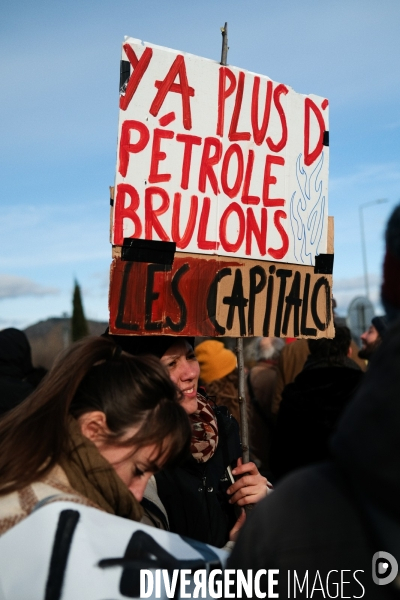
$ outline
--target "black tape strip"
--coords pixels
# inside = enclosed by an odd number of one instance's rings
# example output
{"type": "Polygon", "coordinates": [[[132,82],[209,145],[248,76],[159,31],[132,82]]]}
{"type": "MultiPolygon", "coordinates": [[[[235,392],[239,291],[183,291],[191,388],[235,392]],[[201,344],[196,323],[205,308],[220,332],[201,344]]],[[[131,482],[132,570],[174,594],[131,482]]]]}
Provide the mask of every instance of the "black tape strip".
{"type": "Polygon", "coordinates": [[[121,256],[122,260],[127,261],[152,263],[156,263],[164,265],[172,265],[176,248],[176,242],[168,242],[130,238],[124,238],[121,256]]]}
{"type": "Polygon", "coordinates": [[[64,578],[66,568],[70,549],[74,533],[80,517],[80,512],[73,510],[64,510],[60,513],[50,561],[50,565],[45,592],[45,600],[59,600],[61,597],[64,578]]]}
{"type": "Polygon", "coordinates": [[[323,145],[329,147],[329,131],[324,131],[323,138],[323,145]]]}
{"type": "Polygon", "coordinates": [[[126,88],[130,77],[130,63],[129,61],[121,60],[120,63],[120,93],[125,93],[126,88]]]}
{"type": "Polygon", "coordinates": [[[114,201],[111,197],[110,199],[110,206],[113,206],[114,205],[114,201]]]}
{"type": "Polygon", "coordinates": [[[315,257],[315,261],[314,274],[333,274],[334,254],[320,254],[315,257]]]}

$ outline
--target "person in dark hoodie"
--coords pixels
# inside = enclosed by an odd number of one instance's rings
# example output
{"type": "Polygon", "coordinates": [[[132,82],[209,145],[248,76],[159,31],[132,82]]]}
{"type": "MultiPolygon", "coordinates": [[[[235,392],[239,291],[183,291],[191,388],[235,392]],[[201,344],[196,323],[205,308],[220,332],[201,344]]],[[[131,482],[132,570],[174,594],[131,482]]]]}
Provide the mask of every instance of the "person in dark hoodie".
{"type": "Polygon", "coordinates": [[[30,344],[24,332],[14,328],[8,328],[0,331],[0,416],[13,408],[23,401],[37,386],[46,371],[40,368],[35,369],[32,364],[30,344]]]}
{"type": "Polygon", "coordinates": [[[335,429],[338,420],[343,410],[354,394],[362,379],[363,373],[356,363],[349,357],[351,338],[350,330],[344,326],[336,326],[334,339],[308,340],[310,353],[303,369],[291,384],[284,389],[271,449],[271,466],[274,476],[278,479],[295,469],[329,458],[328,440],[335,429]]]}

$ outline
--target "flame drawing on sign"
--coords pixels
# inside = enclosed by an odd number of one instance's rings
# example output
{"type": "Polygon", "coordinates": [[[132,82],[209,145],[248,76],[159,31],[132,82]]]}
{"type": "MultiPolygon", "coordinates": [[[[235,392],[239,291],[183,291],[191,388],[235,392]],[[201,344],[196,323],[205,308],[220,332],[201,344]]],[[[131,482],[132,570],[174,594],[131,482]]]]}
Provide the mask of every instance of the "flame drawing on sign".
{"type": "Polygon", "coordinates": [[[296,167],[296,176],[298,184],[298,190],[292,194],[290,204],[290,219],[294,242],[294,256],[298,262],[313,265],[315,256],[319,254],[318,250],[323,230],[325,207],[325,195],[322,195],[322,181],[319,177],[324,161],[324,153],[322,152],[320,159],[310,174],[311,169],[305,170],[301,152],[297,158],[296,167]]]}

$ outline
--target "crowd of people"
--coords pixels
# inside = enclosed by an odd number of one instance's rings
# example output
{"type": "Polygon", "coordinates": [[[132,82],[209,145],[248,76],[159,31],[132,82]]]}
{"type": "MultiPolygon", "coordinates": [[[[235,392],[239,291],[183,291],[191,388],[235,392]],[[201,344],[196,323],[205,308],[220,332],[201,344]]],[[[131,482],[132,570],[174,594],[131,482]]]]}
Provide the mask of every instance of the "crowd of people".
{"type": "MultiPolygon", "coordinates": [[[[277,338],[256,338],[250,345],[252,364],[245,378],[251,438],[251,461],[243,465],[239,429],[237,356],[219,340],[206,340],[196,344],[194,338],[167,336],[116,336],[106,331],[102,337],[88,337],[70,346],[47,373],[33,368],[28,341],[23,333],[11,328],[0,332],[0,535],[27,517],[37,506],[65,500],[93,507],[124,518],[135,520],[222,548],[234,549],[229,560],[229,568],[318,570],[365,568],[378,541],[400,561],[399,541],[400,455],[398,380],[400,353],[400,276],[400,207],[396,208],[388,224],[382,300],[387,315],[374,318],[361,339],[362,347],[358,350],[348,328],[336,323],[334,339],[284,340],[277,338]],[[246,521],[245,507],[258,505],[246,521]]],[[[369,598],[391,598],[397,591],[392,585],[383,591],[369,588],[369,598]]],[[[286,581],[280,589],[285,598],[286,581]]]]}

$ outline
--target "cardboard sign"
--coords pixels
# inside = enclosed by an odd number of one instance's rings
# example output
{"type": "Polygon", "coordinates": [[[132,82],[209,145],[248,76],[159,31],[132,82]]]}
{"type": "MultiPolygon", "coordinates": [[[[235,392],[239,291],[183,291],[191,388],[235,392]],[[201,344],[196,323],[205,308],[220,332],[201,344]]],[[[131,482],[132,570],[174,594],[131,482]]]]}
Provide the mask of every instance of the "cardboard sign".
{"type": "Polygon", "coordinates": [[[331,304],[332,276],[323,272],[325,268],[312,267],[221,257],[216,258],[200,257],[192,254],[176,253],[172,264],[128,261],[115,257],[111,267],[110,292],[110,332],[117,334],[159,334],[201,336],[244,336],[311,337],[333,337],[334,331],[331,304]]]}
{"type": "Polygon", "coordinates": [[[126,38],[122,49],[116,182],[111,229],[113,248],[109,301],[111,334],[159,334],[207,336],[231,336],[332,337],[334,333],[331,304],[333,249],[333,221],[328,229],[328,100],[319,97],[297,94],[289,87],[265,77],[206,59],[126,38]]]}
{"type": "MultiPolygon", "coordinates": [[[[39,509],[0,537],[0,600],[59,598],[66,600],[84,600],[119,599],[147,597],[152,598],[185,597],[181,591],[182,577],[178,577],[175,583],[176,593],[168,594],[163,580],[144,596],[142,586],[148,592],[148,586],[143,585],[141,570],[168,569],[172,570],[193,569],[192,575],[188,570],[184,592],[192,594],[195,587],[194,569],[205,569],[208,574],[213,569],[223,569],[228,555],[225,551],[178,535],[109,514],[96,509],[69,502],[54,502],[39,509]]],[[[211,597],[206,589],[206,594],[198,597],[211,597]]]]}
{"type": "Polygon", "coordinates": [[[125,237],[176,243],[176,252],[246,258],[303,265],[314,265],[316,255],[327,252],[328,197],[328,101],[320,96],[296,94],[289,86],[238,68],[222,66],[214,61],[126,38],[122,50],[119,124],[112,243],[121,247],[125,237]]]}

